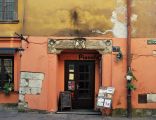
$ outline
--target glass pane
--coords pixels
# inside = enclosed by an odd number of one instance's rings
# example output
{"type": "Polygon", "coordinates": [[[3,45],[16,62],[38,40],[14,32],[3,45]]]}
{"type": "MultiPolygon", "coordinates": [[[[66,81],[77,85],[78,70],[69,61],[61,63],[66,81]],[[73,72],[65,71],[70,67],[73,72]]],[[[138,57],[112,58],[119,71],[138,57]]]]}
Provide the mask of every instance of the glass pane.
{"type": "Polygon", "coordinates": [[[16,0],[4,0],[7,2],[14,2],[16,0]]]}
{"type": "Polygon", "coordinates": [[[7,73],[12,73],[12,67],[5,67],[7,73]]]}
{"type": "Polygon", "coordinates": [[[79,90],[79,97],[84,98],[90,97],[91,95],[89,90],[79,90]]]}
{"type": "Polygon", "coordinates": [[[84,89],[85,87],[85,83],[83,82],[79,82],[79,89],[84,89]]]}
{"type": "Polygon", "coordinates": [[[84,65],[79,65],[79,72],[84,72],[84,65]]]}
{"type": "Polygon", "coordinates": [[[2,20],[2,12],[0,12],[0,20],[2,20]]]}
{"type": "Polygon", "coordinates": [[[12,2],[8,3],[10,2],[6,3],[6,11],[14,11],[14,3],[13,2],[11,3],[12,2]]]}
{"type": "Polygon", "coordinates": [[[79,72],[89,72],[89,65],[79,65],[79,72]]]}
{"type": "Polygon", "coordinates": [[[9,75],[8,73],[9,77],[9,80],[12,81],[13,81],[13,77],[11,72],[9,75]]]}
{"type": "Polygon", "coordinates": [[[85,81],[89,80],[89,74],[87,73],[80,73],[79,76],[79,80],[87,80],[85,81]]]}
{"type": "Polygon", "coordinates": [[[0,11],[2,11],[2,2],[0,0],[0,11]]]}
{"type": "Polygon", "coordinates": [[[4,66],[12,66],[12,59],[4,59],[4,66]]]}

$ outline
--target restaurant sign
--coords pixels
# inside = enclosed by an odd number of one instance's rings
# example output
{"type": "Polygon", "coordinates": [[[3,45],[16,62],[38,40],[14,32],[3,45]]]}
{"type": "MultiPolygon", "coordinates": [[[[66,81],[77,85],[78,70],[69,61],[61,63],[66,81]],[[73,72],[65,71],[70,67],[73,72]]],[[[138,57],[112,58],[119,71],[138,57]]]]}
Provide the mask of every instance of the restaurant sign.
{"type": "Polygon", "coordinates": [[[101,59],[101,55],[99,54],[79,54],[79,60],[100,60],[101,59]]]}

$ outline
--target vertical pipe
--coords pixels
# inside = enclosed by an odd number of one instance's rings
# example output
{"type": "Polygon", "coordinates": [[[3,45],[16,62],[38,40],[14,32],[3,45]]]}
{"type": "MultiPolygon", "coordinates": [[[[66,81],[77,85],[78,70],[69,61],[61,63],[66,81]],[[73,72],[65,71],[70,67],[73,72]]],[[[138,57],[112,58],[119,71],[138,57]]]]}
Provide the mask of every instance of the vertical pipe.
{"type": "MultiPolygon", "coordinates": [[[[128,71],[131,67],[131,0],[127,0],[126,3],[127,1],[127,73],[128,71]]],[[[131,99],[131,90],[127,88],[127,117],[131,117],[132,116],[132,112],[131,99]]],[[[129,82],[131,81],[127,81],[127,85],[129,82]]]]}
{"type": "Polygon", "coordinates": [[[23,7],[22,20],[22,31],[21,31],[24,36],[25,33],[25,21],[26,17],[25,19],[26,9],[26,0],[23,0],[23,7]]]}

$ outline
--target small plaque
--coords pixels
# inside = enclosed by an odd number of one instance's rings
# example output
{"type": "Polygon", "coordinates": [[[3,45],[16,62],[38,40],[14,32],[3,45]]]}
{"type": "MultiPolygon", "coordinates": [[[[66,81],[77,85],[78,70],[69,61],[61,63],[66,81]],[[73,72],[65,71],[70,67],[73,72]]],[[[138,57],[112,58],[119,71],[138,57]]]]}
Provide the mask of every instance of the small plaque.
{"type": "Polygon", "coordinates": [[[156,40],[147,40],[147,44],[150,45],[156,45],[156,40]]]}

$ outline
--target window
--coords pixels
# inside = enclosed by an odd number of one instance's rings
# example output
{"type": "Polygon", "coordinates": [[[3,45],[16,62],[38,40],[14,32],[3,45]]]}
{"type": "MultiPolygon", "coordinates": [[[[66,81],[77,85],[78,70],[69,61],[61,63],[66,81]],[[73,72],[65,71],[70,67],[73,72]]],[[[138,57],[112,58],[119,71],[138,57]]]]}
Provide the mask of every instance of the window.
{"type": "Polygon", "coordinates": [[[17,20],[17,0],[0,0],[0,21],[13,21],[17,20]]]}
{"type": "Polygon", "coordinates": [[[14,65],[13,67],[14,63],[13,57],[3,57],[5,56],[1,57],[0,55],[0,88],[2,91],[6,83],[7,84],[12,84],[14,80],[14,69],[13,71],[14,65]]]}

